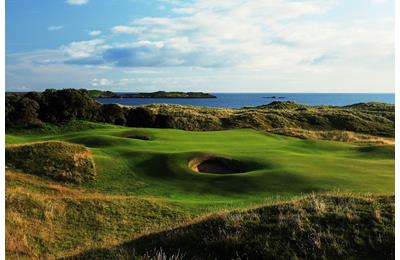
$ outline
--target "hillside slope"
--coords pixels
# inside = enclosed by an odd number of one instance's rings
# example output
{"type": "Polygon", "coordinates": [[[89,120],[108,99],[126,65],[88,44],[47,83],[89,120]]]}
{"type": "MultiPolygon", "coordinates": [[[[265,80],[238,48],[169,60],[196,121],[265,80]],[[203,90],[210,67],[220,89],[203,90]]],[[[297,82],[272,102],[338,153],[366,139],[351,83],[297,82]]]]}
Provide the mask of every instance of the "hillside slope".
{"type": "Polygon", "coordinates": [[[236,211],[214,215],[189,225],[142,237],[133,241],[113,248],[93,250],[70,258],[71,259],[92,259],[96,257],[126,259],[272,259],[394,259],[394,196],[353,196],[348,194],[342,195],[309,195],[302,199],[291,202],[261,207],[245,211],[236,211]]]}
{"type": "Polygon", "coordinates": [[[134,196],[103,194],[79,188],[70,187],[14,171],[6,171],[6,241],[7,257],[11,259],[36,259],[65,257],[69,259],[230,259],[286,259],[290,258],[325,259],[394,259],[394,196],[362,195],[344,193],[313,194],[286,202],[278,202],[258,206],[247,210],[223,211],[211,214],[194,214],[186,207],[160,199],[134,196]]]}
{"type": "Polygon", "coordinates": [[[159,231],[188,218],[189,214],[176,205],[162,200],[143,197],[105,194],[60,184],[52,181],[11,170],[6,170],[6,196],[5,201],[6,205],[5,222],[6,251],[8,259],[51,259],[77,253],[101,246],[111,246],[150,232],[159,231]]]}

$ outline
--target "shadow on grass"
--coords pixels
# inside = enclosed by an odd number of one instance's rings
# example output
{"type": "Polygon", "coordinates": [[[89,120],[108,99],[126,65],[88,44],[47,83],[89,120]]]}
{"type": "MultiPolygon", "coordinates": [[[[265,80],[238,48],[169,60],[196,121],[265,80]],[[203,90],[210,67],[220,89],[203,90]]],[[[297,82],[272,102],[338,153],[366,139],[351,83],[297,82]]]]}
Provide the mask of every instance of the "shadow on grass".
{"type": "Polygon", "coordinates": [[[228,213],[212,215],[198,222],[141,237],[114,247],[87,251],[66,259],[299,259],[394,259],[394,196],[364,196],[360,197],[347,194],[341,195],[318,195],[312,194],[295,202],[285,203],[261,207],[244,211],[232,211],[228,213]],[[380,215],[371,215],[371,212],[380,211],[380,215]],[[163,258],[156,258],[162,254],[163,258]]]}

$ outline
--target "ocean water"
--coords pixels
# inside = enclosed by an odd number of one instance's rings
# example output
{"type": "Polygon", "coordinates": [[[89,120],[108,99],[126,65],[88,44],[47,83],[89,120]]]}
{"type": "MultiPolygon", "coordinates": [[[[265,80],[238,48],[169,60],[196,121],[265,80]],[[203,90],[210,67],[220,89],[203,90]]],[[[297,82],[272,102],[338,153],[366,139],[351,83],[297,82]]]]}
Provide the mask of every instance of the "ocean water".
{"type": "Polygon", "coordinates": [[[192,99],[154,98],[125,98],[121,99],[117,98],[109,98],[97,99],[98,102],[103,103],[117,103],[123,105],[165,104],[176,104],[196,106],[216,107],[225,108],[237,108],[262,105],[270,103],[274,101],[293,101],[308,105],[334,105],[341,106],[364,102],[382,102],[394,104],[395,102],[395,93],[329,93],[210,93],[218,97],[216,98],[192,99]],[[267,98],[274,96],[277,98],[267,98]]]}

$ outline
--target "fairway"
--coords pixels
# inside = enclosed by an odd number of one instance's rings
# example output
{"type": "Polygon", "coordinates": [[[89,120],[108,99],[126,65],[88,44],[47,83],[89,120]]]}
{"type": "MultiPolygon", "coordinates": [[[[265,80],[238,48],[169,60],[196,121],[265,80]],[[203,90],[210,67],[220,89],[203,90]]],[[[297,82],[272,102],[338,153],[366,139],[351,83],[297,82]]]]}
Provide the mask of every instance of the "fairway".
{"type": "Polygon", "coordinates": [[[81,184],[87,189],[105,193],[132,195],[160,198],[171,201],[204,204],[218,208],[222,205],[255,203],[278,198],[288,198],[307,193],[332,191],[362,193],[394,193],[394,146],[370,146],[328,141],[305,140],[246,129],[204,132],[191,132],[182,130],[133,128],[97,124],[95,129],[50,134],[6,135],[6,143],[24,143],[53,140],[60,140],[84,145],[90,149],[94,156],[98,176],[96,182],[81,184]],[[191,161],[206,156],[215,156],[239,162],[247,169],[239,173],[216,174],[195,172],[189,165],[191,161]]]}

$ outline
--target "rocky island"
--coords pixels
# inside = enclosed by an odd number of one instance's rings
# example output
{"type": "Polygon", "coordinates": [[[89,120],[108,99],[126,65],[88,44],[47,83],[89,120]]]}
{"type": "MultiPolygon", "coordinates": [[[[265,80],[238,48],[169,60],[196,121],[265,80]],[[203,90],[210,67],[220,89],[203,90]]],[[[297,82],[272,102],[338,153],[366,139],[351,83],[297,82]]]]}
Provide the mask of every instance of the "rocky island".
{"type": "Polygon", "coordinates": [[[110,91],[90,90],[89,91],[89,95],[94,98],[215,98],[217,97],[208,93],[198,92],[169,92],[161,91],[145,93],[115,93],[110,91]]]}
{"type": "Polygon", "coordinates": [[[279,98],[277,99],[282,99],[286,98],[282,96],[276,97],[278,96],[267,96],[265,97],[261,97],[264,98],[275,99],[279,98]]]}

